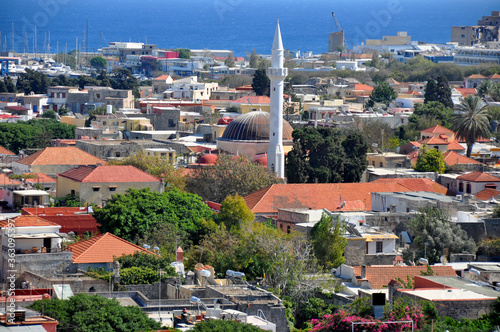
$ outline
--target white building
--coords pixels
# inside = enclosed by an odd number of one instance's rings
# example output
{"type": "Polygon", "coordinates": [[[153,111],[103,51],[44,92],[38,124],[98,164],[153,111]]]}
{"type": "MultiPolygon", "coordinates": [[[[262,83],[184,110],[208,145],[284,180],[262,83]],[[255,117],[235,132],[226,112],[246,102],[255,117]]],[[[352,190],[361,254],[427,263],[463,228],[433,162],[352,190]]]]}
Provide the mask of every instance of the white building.
{"type": "Polygon", "coordinates": [[[493,64],[500,64],[500,43],[491,43],[489,48],[482,46],[458,47],[457,51],[454,57],[454,63],[460,65],[477,65],[486,63],[493,64]]]}

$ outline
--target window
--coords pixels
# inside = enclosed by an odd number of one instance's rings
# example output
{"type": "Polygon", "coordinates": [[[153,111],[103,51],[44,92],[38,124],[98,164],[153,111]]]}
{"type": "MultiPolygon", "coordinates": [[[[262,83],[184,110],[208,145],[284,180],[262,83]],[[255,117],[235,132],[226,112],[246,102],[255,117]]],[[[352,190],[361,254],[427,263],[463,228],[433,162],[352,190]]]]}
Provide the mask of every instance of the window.
{"type": "Polygon", "coordinates": [[[290,226],[287,226],[287,232],[289,235],[290,231],[290,226]]]}
{"type": "Polygon", "coordinates": [[[109,189],[110,192],[115,192],[117,187],[115,186],[110,186],[109,189]]]}
{"type": "Polygon", "coordinates": [[[380,242],[376,242],[376,253],[382,253],[383,251],[383,242],[379,241],[380,242]]]}
{"type": "Polygon", "coordinates": [[[383,167],[383,162],[380,162],[380,166],[378,167],[383,167]]]}
{"type": "Polygon", "coordinates": [[[100,98],[100,94],[98,92],[96,95],[96,98],[100,98]]]}
{"type": "Polygon", "coordinates": [[[469,182],[466,186],[466,192],[470,194],[471,192],[471,185],[469,182]]]}
{"type": "Polygon", "coordinates": [[[98,192],[100,189],[100,187],[99,186],[95,186],[94,188],[93,186],[93,190],[94,192],[98,192]]]}
{"type": "Polygon", "coordinates": [[[71,195],[75,195],[75,190],[71,190],[71,195]]]}
{"type": "Polygon", "coordinates": [[[465,191],[463,189],[463,184],[461,181],[459,184],[459,190],[457,191],[461,192],[465,191]]]}
{"type": "Polygon", "coordinates": [[[66,98],[66,93],[62,93],[62,98],[66,98]]]}
{"type": "Polygon", "coordinates": [[[435,149],[439,151],[439,146],[434,146],[434,150],[435,149]]]}

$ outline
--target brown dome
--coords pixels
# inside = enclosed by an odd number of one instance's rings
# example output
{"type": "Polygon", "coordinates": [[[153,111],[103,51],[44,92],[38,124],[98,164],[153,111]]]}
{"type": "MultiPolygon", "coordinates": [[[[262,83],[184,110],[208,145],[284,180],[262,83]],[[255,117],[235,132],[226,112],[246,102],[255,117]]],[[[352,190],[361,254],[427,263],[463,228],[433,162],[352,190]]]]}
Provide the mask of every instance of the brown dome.
{"type": "MultiPolygon", "coordinates": [[[[230,122],[220,139],[221,140],[253,141],[269,141],[270,121],[270,116],[269,112],[255,111],[237,117],[230,122]]],[[[287,121],[283,119],[283,141],[292,141],[292,133],[293,129],[287,121]]]]}
{"type": "Polygon", "coordinates": [[[199,157],[198,162],[200,164],[207,164],[214,165],[218,159],[218,156],[215,154],[206,154],[199,157]]]}

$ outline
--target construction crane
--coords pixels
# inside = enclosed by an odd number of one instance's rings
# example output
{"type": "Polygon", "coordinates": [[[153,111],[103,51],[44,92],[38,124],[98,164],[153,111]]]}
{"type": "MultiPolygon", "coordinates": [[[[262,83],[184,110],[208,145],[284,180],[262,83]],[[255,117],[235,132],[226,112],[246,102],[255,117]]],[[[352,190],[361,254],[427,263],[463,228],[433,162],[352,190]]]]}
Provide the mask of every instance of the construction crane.
{"type": "MultiPolygon", "coordinates": [[[[332,12],[332,15],[336,25],[337,31],[340,32],[344,29],[341,28],[341,26],[334,12],[332,12]]],[[[346,42],[345,34],[344,37],[344,45],[345,49],[348,49],[347,40],[346,42]]]]}

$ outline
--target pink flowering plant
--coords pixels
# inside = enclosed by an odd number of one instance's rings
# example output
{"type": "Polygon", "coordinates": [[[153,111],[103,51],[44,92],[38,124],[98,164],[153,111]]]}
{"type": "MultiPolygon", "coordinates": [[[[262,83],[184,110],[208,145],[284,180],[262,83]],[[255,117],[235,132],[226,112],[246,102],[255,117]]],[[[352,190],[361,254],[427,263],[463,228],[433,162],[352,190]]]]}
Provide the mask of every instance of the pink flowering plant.
{"type": "MultiPolygon", "coordinates": [[[[309,331],[317,332],[342,331],[352,331],[354,321],[354,331],[380,332],[405,331],[411,330],[412,325],[411,322],[407,323],[395,323],[398,321],[413,321],[415,330],[418,330],[424,322],[424,315],[422,312],[422,303],[415,303],[410,299],[397,299],[393,305],[386,305],[384,308],[384,315],[383,320],[375,319],[365,313],[362,318],[358,313],[359,304],[348,306],[338,310],[334,313],[330,315],[326,315],[318,319],[312,319],[309,323],[309,331]]],[[[366,300],[362,300],[362,304],[366,304],[366,300]]]]}

